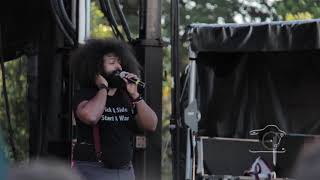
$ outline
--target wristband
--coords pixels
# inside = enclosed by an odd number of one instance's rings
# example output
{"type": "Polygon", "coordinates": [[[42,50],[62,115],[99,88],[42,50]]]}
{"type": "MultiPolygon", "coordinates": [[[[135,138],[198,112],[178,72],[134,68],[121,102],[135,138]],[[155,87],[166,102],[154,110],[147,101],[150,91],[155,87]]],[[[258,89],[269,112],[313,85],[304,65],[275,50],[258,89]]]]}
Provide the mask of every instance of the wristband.
{"type": "Polygon", "coordinates": [[[98,86],[99,90],[103,89],[107,89],[106,90],[108,94],[109,88],[109,87],[104,84],[101,84],[98,86]]]}
{"type": "Polygon", "coordinates": [[[144,99],[143,98],[140,94],[138,97],[132,100],[132,104],[133,102],[134,104],[144,99]]]}

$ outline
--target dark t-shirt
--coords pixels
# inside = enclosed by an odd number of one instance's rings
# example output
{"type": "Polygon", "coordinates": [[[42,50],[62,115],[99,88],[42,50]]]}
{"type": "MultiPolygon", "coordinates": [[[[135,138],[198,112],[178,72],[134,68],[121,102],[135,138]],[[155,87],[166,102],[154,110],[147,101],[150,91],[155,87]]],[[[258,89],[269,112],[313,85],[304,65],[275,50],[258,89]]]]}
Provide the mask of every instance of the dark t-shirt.
{"type": "MultiPolygon", "coordinates": [[[[102,156],[103,161],[110,166],[115,167],[120,167],[128,163],[132,158],[133,150],[133,146],[132,142],[134,134],[137,130],[136,122],[134,116],[136,114],[136,110],[131,105],[129,97],[125,91],[117,90],[113,96],[108,96],[105,109],[101,118],[98,123],[100,133],[102,156]]],[[[75,114],[77,126],[77,143],[88,144],[94,144],[93,137],[92,126],[86,124],[79,120],[75,114]]],[[[84,89],[80,90],[75,93],[74,104],[74,112],[81,101],[89,100],[95,96],[98,90],[94,88],[92,89],[84,89]]],[[[77,159],[83,159],[79,156],[88,156],[88,152],[89,154],[94,152],[94,145],[86,151],[82,149],[80,154],[76,144],[74,151],[76,151],[79,158],[75,157],[77,159]]]]}

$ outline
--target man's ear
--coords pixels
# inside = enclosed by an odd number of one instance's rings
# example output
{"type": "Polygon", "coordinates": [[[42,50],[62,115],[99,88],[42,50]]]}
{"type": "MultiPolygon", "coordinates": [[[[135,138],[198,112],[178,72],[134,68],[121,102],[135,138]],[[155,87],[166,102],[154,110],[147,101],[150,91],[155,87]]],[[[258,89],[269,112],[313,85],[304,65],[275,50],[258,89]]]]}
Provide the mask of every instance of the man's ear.
{"type": "Polygon", "coordinates": [[[104,70],[103,65],[104,64],[100,64],[98,67],[98,71],[100,71],[98,73],[106,79],[107,75],[104,70]]]}

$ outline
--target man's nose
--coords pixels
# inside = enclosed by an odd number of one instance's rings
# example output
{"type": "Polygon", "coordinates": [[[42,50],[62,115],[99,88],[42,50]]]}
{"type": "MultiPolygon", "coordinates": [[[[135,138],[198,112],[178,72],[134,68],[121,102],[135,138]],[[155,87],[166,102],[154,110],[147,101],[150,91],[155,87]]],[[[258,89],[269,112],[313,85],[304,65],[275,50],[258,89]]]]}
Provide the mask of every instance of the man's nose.
{"type": "Polygon", "coordinates": [[[117,63],[117,69],[122,71],[122,67],[120,63],[117,63]]]}

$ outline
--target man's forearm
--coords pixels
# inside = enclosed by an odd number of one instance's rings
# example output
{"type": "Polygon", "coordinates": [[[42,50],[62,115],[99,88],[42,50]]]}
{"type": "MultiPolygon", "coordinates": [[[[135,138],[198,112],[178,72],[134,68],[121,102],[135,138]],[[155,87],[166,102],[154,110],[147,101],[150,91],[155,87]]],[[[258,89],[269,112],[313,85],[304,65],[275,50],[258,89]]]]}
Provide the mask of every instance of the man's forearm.
{"type": "Polygon", "coordinates": [[[90,124],[96,124],[101,117],[104,111],[107,98],[107,91],[106,89],[102,89],[98,91],[96,95],[85,104],[82,110],[82,111],[85,115],[86,119],[87,122],[88,120],[90,124]]]}
{"type": "Polygon", "coordinates": [[[144,100],[139,101],[141,102],[136,103],[137,111],[137,117],[138,125],[145,130],[150,131],[155,131],[157,125],[158,119],[154,111],[148,106],[144,100]]]}

